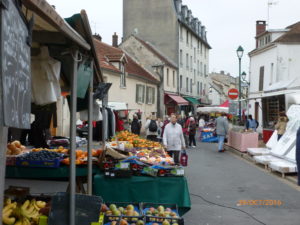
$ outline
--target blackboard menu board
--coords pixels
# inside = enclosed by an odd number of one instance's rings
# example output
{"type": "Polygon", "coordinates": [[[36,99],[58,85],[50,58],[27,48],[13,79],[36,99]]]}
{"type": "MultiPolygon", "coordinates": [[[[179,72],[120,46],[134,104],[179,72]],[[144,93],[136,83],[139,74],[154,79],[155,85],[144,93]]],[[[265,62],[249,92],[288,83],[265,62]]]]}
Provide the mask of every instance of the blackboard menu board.
{"type": "Polygon", "coordinates": [[[28,33],[28,29],[20,13],[13,0],[7,0],[4,8],[0,6],[1,25],[0,34],[0,75],[2,88],[2,99],[0,99],[2,103],[1,118],[0,124],[8,127],[23,128],[30,128],[31,97],[31,73],[30,48],[27,43],[28,33]]]}

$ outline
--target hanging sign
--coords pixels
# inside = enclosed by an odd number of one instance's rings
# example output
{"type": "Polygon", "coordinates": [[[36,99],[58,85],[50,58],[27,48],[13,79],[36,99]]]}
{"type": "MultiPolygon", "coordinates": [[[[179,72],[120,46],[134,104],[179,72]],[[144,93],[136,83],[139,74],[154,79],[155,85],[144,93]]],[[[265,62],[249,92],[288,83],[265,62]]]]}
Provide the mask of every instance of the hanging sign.
{"type": "Polygon", "coordinates": [[[0,110],[0,125],[9,127],[22,128],[30,128],[31,96],[31,91],[30,46],[28,45],[29,35],[28,29],[18,9],[12,0],[1,0],[0,3],[0,68],[0,85],[2,85],[0,89],[0,99],[1,103],[0,110]]]}

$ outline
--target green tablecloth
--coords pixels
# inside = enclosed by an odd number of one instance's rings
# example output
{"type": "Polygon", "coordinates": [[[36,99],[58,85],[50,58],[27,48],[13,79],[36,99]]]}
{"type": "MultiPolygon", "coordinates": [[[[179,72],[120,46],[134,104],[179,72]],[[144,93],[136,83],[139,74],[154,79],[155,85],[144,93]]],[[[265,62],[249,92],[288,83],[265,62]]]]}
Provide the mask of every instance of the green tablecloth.
{"type": "MultiPolygon", "coordinates": [[[[12,178],[43,179],[59,179],[68,178],[69,176],[69,167],[65,166],[62,166],[58,168],[39,168],[25,167],[7,166],[6,169],[6,178],[12,178]]],[[[86,166],[77,166],[76,169],[76,176],[80,177],[81,176],[86,176],[88,175],[88,171],[86,166]]],[[[93,173],[95,173],[97,168],[93,168],[93,173]]]]}
{"type": "Polygon", "coordinates": [[[107,202],[140,202],[163,203],[168,203],[177,204],[179,208],[179,213],[182,215],[191,209],[191,205],[187,181],[185,177],[158,177],[134,176],[131,178],[105,178],[103,174],[96,174],[94,177],[94,182],[93,189],[94,195],[100,196],[107,202]]]}

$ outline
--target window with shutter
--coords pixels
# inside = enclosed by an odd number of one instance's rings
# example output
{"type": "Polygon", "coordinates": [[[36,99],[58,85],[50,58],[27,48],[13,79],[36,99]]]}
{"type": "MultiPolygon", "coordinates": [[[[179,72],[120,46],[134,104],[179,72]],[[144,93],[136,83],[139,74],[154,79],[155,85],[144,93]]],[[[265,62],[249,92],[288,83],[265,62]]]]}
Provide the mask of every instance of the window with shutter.
{"type": "Polygon", "coordinates": [[[145,87],[146,86],[142,85],[142,103],[146,102],[145,101],[145,87]]]}
{"type": "Polygon", "coordinates": [[[259,91],[263,91],[264,81],[264,66],[262,66],[261,68],[260,66],[259,81],[259,91]]]}
{"type": "Polygon", "coordinates": [[[137,83],[136,88],[136,103],[139,103],[139,86],[137,83]]]}
{"type": "Polygon", "coordinates": [[[152,104],[156,103],[155,102],[155,88],[152,88],[152,104]]]}
{"type": "Polygon", "coordinates": [[[150,97],[150,92],[149,94],[150,90],[150,87],[146,87],[146,104],[150,104],[149,102],[150,100],[149,101],[150,97]]]}

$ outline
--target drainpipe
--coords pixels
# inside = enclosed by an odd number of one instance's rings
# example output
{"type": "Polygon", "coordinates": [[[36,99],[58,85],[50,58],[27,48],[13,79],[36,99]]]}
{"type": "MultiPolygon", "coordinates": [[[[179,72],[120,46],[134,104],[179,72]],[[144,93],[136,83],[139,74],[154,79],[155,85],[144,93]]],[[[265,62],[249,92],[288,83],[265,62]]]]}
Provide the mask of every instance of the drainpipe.
{"type": "Polygon", "coordinates": [[[152,66],[158,72],[156,72],[159,76],[160,77],[160,81],[158,85],[157,86],[157,117],[158,117],[162,118],[164,114],[164,109],[165,109],[163,101],[164,97],[164,64],[161,64],[152,66]]]}

